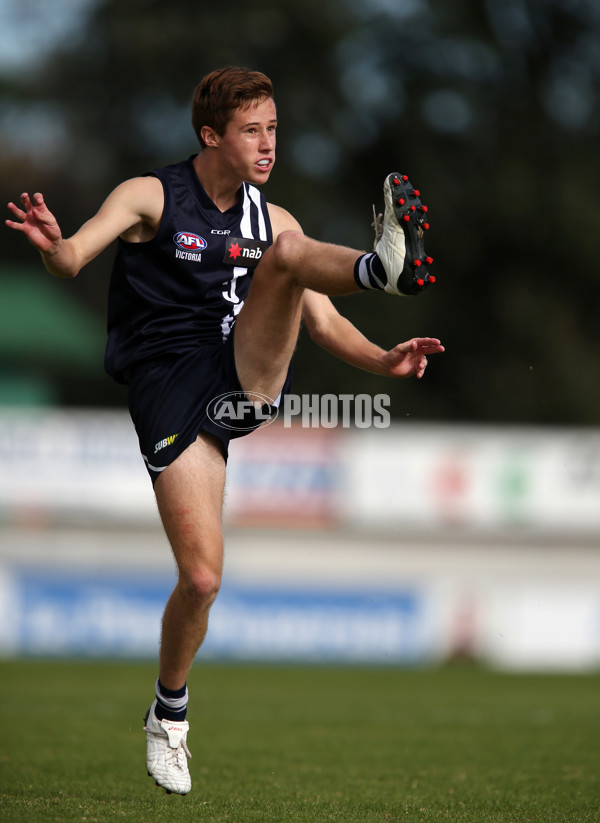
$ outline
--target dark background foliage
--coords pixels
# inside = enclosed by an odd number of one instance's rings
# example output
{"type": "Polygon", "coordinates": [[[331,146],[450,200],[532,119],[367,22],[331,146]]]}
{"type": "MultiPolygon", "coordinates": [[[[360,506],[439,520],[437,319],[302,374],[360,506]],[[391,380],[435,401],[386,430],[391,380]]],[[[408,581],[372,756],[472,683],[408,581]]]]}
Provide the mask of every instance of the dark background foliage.
{"type": "MultiPolygon", "coordinates": [[[[596,425],[600,398],[597,359],[600,335],[596,316],[600,287],[599,115],[600,53],[600,8],[594,0],[308,0],[206,3],[195,0],[58,0],[54,3],[0,3],[0,27],[22,34],[26,17],[37,10],[41,47],[34,56],[0,70],[0,183],[5,202],[25,190],[42,190],[68,235],[90,216],[117,182],[197,151],[188,115],[192,90],[204,73],[224,64],[241,64],[265,71],[274,81],[280,122],[277,167],[265,190],[266,197],[295,213],[308,235],[365,249],[371,245],[371,203],[381,208],[381,183],[390,170],[408,173],[429,207],[432,227],[427,241],[438,283],[419,298],[402,300],[368,292],[335,302],[370,337],[386,348],[417,334],[439,336],[448,350],[433,361],[424,381],[391,381],[357,371],[318,351],[302,334],[295,362],[297,392],[388,392],[394,416],[431,420],[596,425]],[[62,35],[44,39],[43,28],[60,13],[74,15],[74,5],[80,13],[62,35]]],[[[96,370],[77,380],[69,370],[54,366],[52,373],[62,404],[122,405],[125,394],[102,373],[101,355],[96,370]]],[[[103,320],[112,254],[106,252],[73,282],[55,282],[92,314],[103,320]]],[[[3,231],[1,265],[24,270],[22,277],[46,278],[31,248],[15,233],[3,231]]],[[[35,371],[35,358],[25,365],[35,371]]]]}

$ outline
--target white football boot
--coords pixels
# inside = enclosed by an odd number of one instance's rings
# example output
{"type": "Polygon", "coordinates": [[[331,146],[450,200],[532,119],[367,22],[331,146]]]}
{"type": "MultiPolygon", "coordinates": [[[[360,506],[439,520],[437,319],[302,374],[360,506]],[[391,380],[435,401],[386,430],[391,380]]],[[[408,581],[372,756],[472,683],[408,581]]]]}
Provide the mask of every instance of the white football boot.
{"type": "Polygon", "coordinates": [[[146,763],[148,774],[155,779],[157,785],[164,788],[168,793],[187,794],[191,788],[191,778],[188,767],[187,760],[191,755],[186,742],[189,725],[187,721],[177,722],[164,719],[159,721],[155,716],[156,699],[146,715],[144,729],[147,739],[147,748],[146,763]]]}
{"type": "Polygon", "coordinates": [[[384,216],[374,214],[375,241],[374,248],[383,265],[387,275],[386,292],[397,295],[416,295],[435,282],[435,277],[428,274],[428,266],[433,262],[432,258],[425,255],[423,244],[424,231],[430,229],[426,217],[428,209],[421,203],[419,191],[413,187],[406,175],[391,173],[384,182],[384,216]]]}

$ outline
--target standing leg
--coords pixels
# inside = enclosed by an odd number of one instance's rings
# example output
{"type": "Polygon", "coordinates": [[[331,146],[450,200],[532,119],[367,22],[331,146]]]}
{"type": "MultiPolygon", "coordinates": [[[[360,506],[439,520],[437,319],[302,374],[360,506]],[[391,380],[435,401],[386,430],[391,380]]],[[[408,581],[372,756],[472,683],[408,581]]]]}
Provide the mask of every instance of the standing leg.
{"type": "Polygon", "coordinates": [[[209,612],[218,592],[221,579],[223,556],[223,543],[221,522],[225,476],[225,462],[219,447],[212,437],[202,434],[175,462],[165,469],[156,482],[155,491],[162,522],[173,551],[178,570],[178,581],[167,604],[163,618],[160,657],[160,680],[167,688],[173,690],[180,689],[185,683],[189,669],[206,633],[209,612]]]}
{"type": "Polygon", "coordinates": [[[155,489],[159,512],[177,564],[178,580],[165,609],[162,626],[157,697],[146,716],[147,754],[146,761],[148,772],[168,792],[186,794],[192,786],[186,759],[191,756],[187,747],[187,733],[190,726],[185,719],[187,696],[186,679],[195,656],[206,635],[209,611],[216,597],[220,584],[223,560],[223,544],[221,518],[225,478],[225,462],[219,447],[212,436],[201,434],[157,479],[155,489]]]}

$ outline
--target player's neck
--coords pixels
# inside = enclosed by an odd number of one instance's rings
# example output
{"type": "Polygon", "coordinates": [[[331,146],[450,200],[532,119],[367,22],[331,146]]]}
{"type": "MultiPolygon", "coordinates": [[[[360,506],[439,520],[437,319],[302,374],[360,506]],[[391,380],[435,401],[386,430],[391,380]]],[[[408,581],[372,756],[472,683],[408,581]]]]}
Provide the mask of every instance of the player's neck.
{"type": "Polygon", "coordinates": [[[209,153],[201,152],[194,158],[193,163],[197,176],[205,191],[220,211],[225,212],[238,202],[240,189],[242,181],[237,178],[227,174],[219,164],[215,163],[209,153]]]}

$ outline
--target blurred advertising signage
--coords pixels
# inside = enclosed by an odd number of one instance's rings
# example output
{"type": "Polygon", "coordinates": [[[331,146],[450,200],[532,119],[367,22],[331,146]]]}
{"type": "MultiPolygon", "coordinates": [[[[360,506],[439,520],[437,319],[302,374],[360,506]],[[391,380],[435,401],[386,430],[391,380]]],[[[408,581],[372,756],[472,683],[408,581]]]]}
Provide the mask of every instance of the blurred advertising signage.
{"type": "MultiPolygon", "coordinates": [[[[212,659],[382,662],[413,662],[429,660],[435,652],[436,629],[428,597],[413,587],[384,592],[296,589],[259,589],[226,583],[214,608],[208,637],[200,655],[212,659]]],[[[99,657],[154,657],[159,640],[162,611],[174,581],[131,574],[122,575],[16,570],[0,570],[0,605],[0,616],[11,618],[0,623],[0,654],[99,657]]]]}
{"type": "Polygon", "coordinates": [[[490,529],[518,528],[596,533],[600,530],[600,431],[586,430],[472,426],[415,425],[394,426],[388,431],[371,430],[362,432],[353,439],[347,452],[347,495],[344,499],[344,515],[348,522],[368,528],[393,527],[399,524],[428,528],[462,527],[490,529]]]}
{"type": "Polygon", "coordinates": [[[292,588],[255,588],[225,584],[213,609],[210,632],[200,654],[207,658],[270,661],[283,660],[370,663],[406,663],[429,662],[437,655],[436,637],[439,633],[431,598],[416,586],[408,585],[397,590],[380,591],[292,588]]]}
{"type": "Polygon", "coordinates": [[[133,427],[125,411],[71,411],[38,409],[2,410],[0,414],[0,459],[4,471],[0,475],[0,511],[21,522],[58,514],[67,518],[88,515],[148,520],[156,517],[151,487],[140,456],[133,427]]]}
{"type": "Polygon", "coordinates": [[[230,447],[231,457],[228,468],[225,514],[229,523],[236,525],[275,525],[317,527],[336,525],[340,519],[340,505],[342,469],[341,445],[345,442],[344,433],[336,429],[290,427],[272,425],[259,430],[249,436],[232,442],[230,447]]]}

